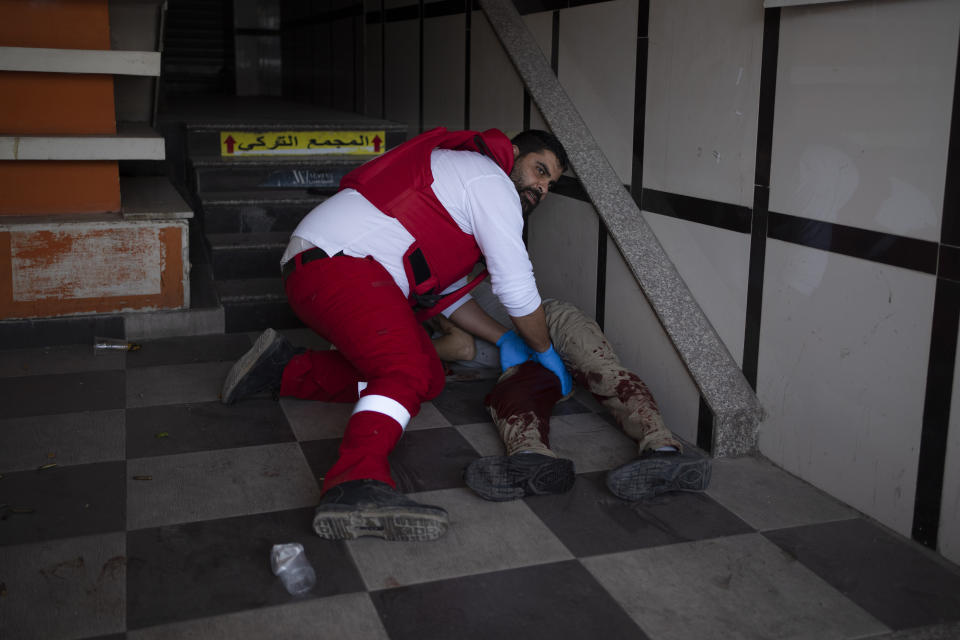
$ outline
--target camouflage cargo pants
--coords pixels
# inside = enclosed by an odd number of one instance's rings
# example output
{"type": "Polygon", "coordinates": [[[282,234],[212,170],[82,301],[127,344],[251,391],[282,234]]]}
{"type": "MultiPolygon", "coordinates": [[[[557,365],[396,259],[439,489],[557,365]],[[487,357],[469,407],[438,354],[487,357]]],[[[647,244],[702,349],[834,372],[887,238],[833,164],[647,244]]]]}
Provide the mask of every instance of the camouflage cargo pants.
{"type": "MultiPolygon", "coordinates": [[[[556,300],[544,301],[544,309],[551,339],[575,381],[593,394],[602,405],[610,411],[624,432],[638,442],[638,452],[671,444],[682,451],[682,444],[666,427],[650,390],[637,375],[625,369],[597,323],[572,304],[556,300]]],[[[561,399],[559,380],[551,372],[536,363],[528,362],[504,371],[493,391],[486,397],[486,405],[499,431],[509,455],[524,451],[556,456],[549,446],[549,418],[555,403],[561,399]]]]}

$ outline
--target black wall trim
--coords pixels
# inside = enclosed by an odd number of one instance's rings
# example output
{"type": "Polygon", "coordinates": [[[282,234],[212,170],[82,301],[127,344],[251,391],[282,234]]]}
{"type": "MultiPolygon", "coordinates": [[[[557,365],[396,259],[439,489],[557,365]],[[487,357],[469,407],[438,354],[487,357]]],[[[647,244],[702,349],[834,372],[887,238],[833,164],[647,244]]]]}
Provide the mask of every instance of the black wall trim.
{"type": "Polygon", "coordinates": [[[937,274],[938,244],[934,242],[898,236],[837,224],[797,217],[785,214],[769,212],[768,237],[822,250],[931,274],[937,274]]]}
{"type": "Polygon", "coordinates": [[[749,384],[756,390],[759,357],[760,329],[762,314],[762,302],[768,223],[769,182],[772,144],[781,11],[778,7],[764,10],[764,29],[762,50],[756,159],[755,180],[748,275],[742,370],[749,384]]]}
{"type": "Polygon", "coordinates": [[[701,395],[699,405],[697,435],[697,447],[711,454],[713,450],[713,432],[714,414],[701,395]]]}
{"type": "Polygon", "coordinates": [[[466,0],[441,0],[436,2],[429,2],[424,5],[424,16],[428,18],[457,15],[465,12],[467,7],[466,0]]]}
{"type": "Polygon", "coordinates": [[[947,162],[941,232],[941,241],[938,264],[939,275],[936,288],[918,465],[912,534],[915,540],[931,548],[937,549],[953,387],[953,378],[956,365],[958,326],[960,322],[960,249],[956,245],[960,244],[960,42],[958,48],[947,162]]]}
{"type": "Polygon", "coordinates": [[[598,215],[598,236],[597,259],[597,277],[595,311],[595,320],[603,331],[605,316],[605,291],[607,256],[607,245],[608,231],[602,219],[598,215]]]}
{"type": "Polygon", "coordinates": [[[950,280],[960,282],[960,248],[946,245],[941,245],[938,266],[938,276],[950,280]]]}
{"type": "Polygon", "coordinates": [[[746,305],[744,329],[744,344],[742,362],[742,370],[746,379],[753,389],[757,389],[760,336],[760,327],[762,315],[762,302],[768,223],[767,209],[769,198],[769,186],[754,185],[754,214],[751,228],[746,305]]]}
{"type": "Polygon", "coordinates": [[[590,203],[590,199],[579,179],[566,175],[562,175],[557,181],[555,185],[550,189],[550,193],[561,195],[590,203]]]}
{"type": "Polygon", "coordinates": [[[749,233],[751,226],[751,210],[745,206],[735,205],[649,189],[642,189],[641,200],[643,210],[742,233],[749,233]]]}
{"type": "Polygon", "coordinates": [[[918,542],[932,548],[937,546],[947,445],[958,332],[960,325],[960,282],[938,278],[936,290],[920,446],[912,532],[912,537],[918,542]]]}
{"type": "Polygon", "coordinates": [[[555,76],[559,77],[558,68],[559,70],[559,43],[560,21],[560,11],[554,11],[552,15],[551,48],[551,57],[550,55],[551,68],[555,76]]]}
{"type": "Polygon", "coordinates": [[[941,231],[941,242],[953,245],[960,245],[960,186],[960,140],[960,45],[958,45],[958,63],[956,67],[954,89],[953,102],[946,170],[947,178],[945,184],[943,217],[941,231]]]}
{"type": "Polygon", "coordinates": [[[633,138],[631,180],[631,194],[638,207],[642,207],[643,161],[645,134],[645,116],[647,73],[649,50],[649,0],[642,0],[638,9],[638,18],[636,52],[635,91],[635,103],[633,125],[633,138]]]}

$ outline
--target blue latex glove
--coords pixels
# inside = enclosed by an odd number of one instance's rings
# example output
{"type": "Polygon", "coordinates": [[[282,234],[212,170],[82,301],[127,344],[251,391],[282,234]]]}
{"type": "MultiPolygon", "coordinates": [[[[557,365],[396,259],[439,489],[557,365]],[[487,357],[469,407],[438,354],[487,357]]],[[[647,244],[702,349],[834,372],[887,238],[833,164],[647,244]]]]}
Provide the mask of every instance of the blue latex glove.
{"type": "Polygon", "coordinates": [[[502,335],[496,344],[500,351],[501,373],[512,366],[518,365],[531,359],[534,357],[534,352],[518,334],[513,329],[502,335]]]}
{"type": "Polygon", "coordinates": [[[572,378],[566,369],[562,360],[559,355],[551,344],[548,350],[542,353],[534,352],[533,359],[556,375],[560,379],[562,394],[565,396],[572,391],[573,383],[572,378]]]}

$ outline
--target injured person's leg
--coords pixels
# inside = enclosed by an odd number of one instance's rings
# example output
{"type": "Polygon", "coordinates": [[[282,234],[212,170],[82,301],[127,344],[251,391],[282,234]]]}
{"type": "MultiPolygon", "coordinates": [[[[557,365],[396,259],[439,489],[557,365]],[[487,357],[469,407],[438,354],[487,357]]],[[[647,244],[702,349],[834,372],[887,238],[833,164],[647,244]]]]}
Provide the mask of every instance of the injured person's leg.
{"type": "MultiPolygon", "coordinates": [[[[572,304],[556,300],[546,300],[543,305],[552,342],[576,382],[591,392],[612,415],[626,434],[637,442],[638,458],[607,473],[606,484],[613,494],[625,500],[641,500],[671,491],[703,491],[710,481],[711,461],[704,453],[686,444],[667,428],[650,390],[636,374],[625,369],[597,323],[572,304]]],[[[553,407],[561,398],[559,380],[547,370],[530,361],[504,373],[485,401],[505,446],[507,455],[480,458],[469,465],[465,472],[466,484],[488,500],[510,500],[526,496],[559,493],[572,489],[575,478],[574,462],[557,456],[549,447],[549,420],[553,407]]],[[[438,340],[433,341],[442,360],[454,359],[453,339],[438,340]]],[[[455,326],[448,329],[448,335],[464,332],[455,326]]]]}
{"type": "Polygon", "coordinates": [[[464,474],[465,483],[483,498],[495,501],[506,501],[533,495],[545,495],[561,493],[571,490],[575,480],[574,464],[571,460],[560,458],[549,448],[549,417],[556,402],[562,397],[560,383],[555,375],[537,363],[527,362],[505,371],[494,389],[485,399],[485,403],[495,423],[506,448],[507,456],[490,456],[477,459],[468,466],[464,474]]]}
{"type": "Polygon", "coordinates": [[[597,323],[572,304],[551,299],[543,304],[552,340],[575,380],[592,393],[612,414],[625,433],[638,442],[638,458],[610,472],[606,482],[612,493],[626,500],[640,500],[671,491],[700,491],[706,489],[709,482],[711,467],[709,457],[692,447],[686,447],[665,425],[658,407],[648,387],[637,375],[625,369],[597,323]]]}

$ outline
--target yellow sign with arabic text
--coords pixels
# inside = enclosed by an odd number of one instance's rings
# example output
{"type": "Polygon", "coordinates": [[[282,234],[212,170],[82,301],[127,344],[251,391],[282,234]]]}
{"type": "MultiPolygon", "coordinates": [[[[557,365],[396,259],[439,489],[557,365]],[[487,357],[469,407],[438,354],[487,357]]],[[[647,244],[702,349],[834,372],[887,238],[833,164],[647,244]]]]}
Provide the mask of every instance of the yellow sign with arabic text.
{"type": "Polygon", "coordinates": [[[259,155],[302,155],[323,154],[378,155],[385,151],[385,131],[380,131],[318,131],[220,132],[221,155],[227,157],[259,155]]]}

